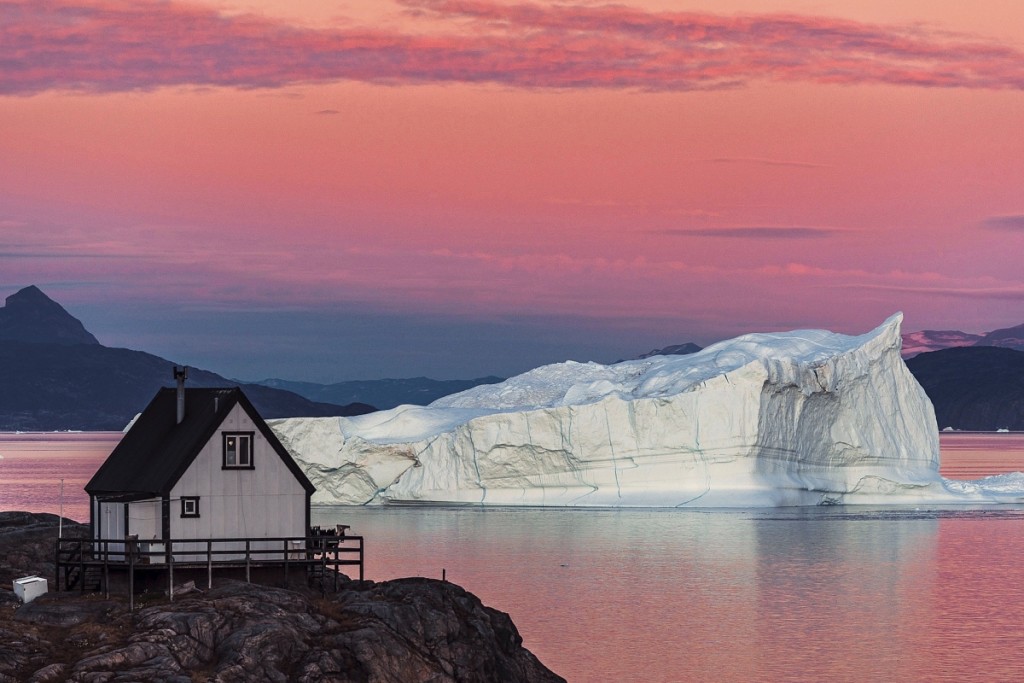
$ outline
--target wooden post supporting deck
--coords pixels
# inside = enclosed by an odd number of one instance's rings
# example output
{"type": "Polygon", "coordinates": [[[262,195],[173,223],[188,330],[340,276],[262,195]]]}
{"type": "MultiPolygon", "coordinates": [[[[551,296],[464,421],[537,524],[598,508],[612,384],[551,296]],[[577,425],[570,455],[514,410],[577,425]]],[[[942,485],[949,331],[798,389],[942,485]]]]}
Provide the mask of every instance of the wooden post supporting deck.
{"type": "Polygon", "coordinates": [[[325,594],[324,581],[326,568],[327,546],[325,542],[321,550],[321,563],[320,582],[322,595],[325,594]]]}
{"type": "Polygon", "coordinates": [[[85,548],[83,543],[80,547],[79,559],[80,565],[79,583],[80,587],[80,594],[84,594],[85,590],[85,548]]]}
{"type": "Polygon", "coordinates": [[[212,568],[213,564],[212,559],[212,540],[207,540],[207,561],[208,583],[208,589],[212,589],[212,568]]]}
{"type": "Polygon", "coordinates": [[[130,611],[134,611],[134,588],[135,566],[135,552],[134,541],[130,539],[126,539],[125,544],[125,550],[128,554],[129,574],[129,603],[130,611]]]}
{"type": "Polygon", "coordinates": [[[173,602],[174,596],[174,556],[171,550],[172,543],[169,539],[167,543],[168,551],[167,555],[168,565],[168,580],[169,584],[168,593],[170,602],[173,602]]]}

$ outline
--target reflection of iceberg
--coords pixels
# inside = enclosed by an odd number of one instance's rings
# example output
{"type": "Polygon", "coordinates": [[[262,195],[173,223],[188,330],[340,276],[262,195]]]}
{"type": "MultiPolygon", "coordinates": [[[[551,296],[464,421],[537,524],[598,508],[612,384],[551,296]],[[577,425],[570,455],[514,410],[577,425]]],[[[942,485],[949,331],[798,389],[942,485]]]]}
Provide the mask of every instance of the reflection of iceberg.
{"type": "Polygon", "coordinates": [[[426,407],[406,406],[354,418],[285,419],[270,422],[318,488],[314,503],[406,502],[517,505],[676,506],[746,506],[917,501],[951,502],[1013,496],[977,487],[972,490],[949,488],[938,473],[938,432],[931,404],[900,358],[900,314],[868,334],[853,337],[822,331],[754,334],[715,344],[694,355],[655,357],[608,366],[570,362],[541,367],[496,385],[481,386],[439,400],[426,407]]]}

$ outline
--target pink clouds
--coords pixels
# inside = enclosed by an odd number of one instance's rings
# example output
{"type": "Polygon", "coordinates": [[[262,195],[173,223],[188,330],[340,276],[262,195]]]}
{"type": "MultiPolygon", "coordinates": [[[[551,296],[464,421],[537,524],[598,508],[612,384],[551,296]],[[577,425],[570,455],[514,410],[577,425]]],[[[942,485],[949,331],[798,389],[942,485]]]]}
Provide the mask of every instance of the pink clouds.
{"type": "Polygon", "coordinates": [[[916,27],[876,25],[847,20],[786,14],[726,16],[703,13],[658,12],[617,6],[503,4],[481,0],[419,0],[405,2],[414,21],[422,17],[431,31],[366,28],[314,29],[256,16],[229,16],[201,6],[177,2],[121,2],[110,0],[0,0],[0,44],[5,45],[0,93],[25,95],[53,89],[98,92],[142,90],[168,86],[279,87],[297,83],[351,80],[378,83],[492,83],[531,88],[632,88],[676,91],[727,87],[758,80],[851,84],[880,83],[912,86],[1017,89],[1024,87],[1024,52],[1013,47],[916,27]]]}
{"type": "Polygon", "coordinates": [[[1002,230],[1014,232],[1024,232],[1024,215],[1007,215],[1003,216],[996,216],[987,218],[982,222],[982,226],[989,229],[1002,230]]]}
{"type": "MultiPolygon", "coordinates": [[[[801,16],[804,0],[774,4],[787,14],[730,14],[756,5],[748,0],[691,0],[681,5],[714,11],[652,11],[668,0],[627,0],[635,6],[498,1],[366,3],[375,23],[327,22],[334,0],[115,2],[111,0],[0,0],[0,98],[0,155],[0,275],[11,288],[31,283],[59,287],[61,300],[135,309],[386,311],[402,316],[603,321],[597,328],[657,331],[640,349],[691,339],[706,342],[752,330],[813,326],[861,332],[901,308],[911,329],[989,329],[1021,322],[1019,242],[1024,236],[1019,180],[1024,177],[1021,12],[1001,21],[1015,37],[990,42],[977,36],[1001,29],[991,18],[955,35],[933,27],[964,29],[963,10],[939,3],[883,11],[855,0],[820,5],[841,18],[801,16]],[[308,20],[218,12],[214,7],[259,7],[308,20]]],[[[417,338],[388,331],[383,346],[417,338]]]]}
{"type": "Polygon", "coordinates": [[[791,227],[728,227],[701,229],[670,229],[659,231],[655,234],[684,237],[723,238],[729,239],[756,240],[788,240],[821,239],[834,236],[840,231],[829,228],[795,226],[791,227]]]}

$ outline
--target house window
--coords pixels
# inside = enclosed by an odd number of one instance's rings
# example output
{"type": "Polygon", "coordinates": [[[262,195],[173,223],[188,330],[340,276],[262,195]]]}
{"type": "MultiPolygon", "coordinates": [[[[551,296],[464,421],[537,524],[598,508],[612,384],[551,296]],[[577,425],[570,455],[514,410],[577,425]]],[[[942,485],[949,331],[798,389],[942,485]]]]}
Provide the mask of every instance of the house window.
{"type": "Polygon", "coordinates": [[[199,509],[199,497],[181,497],[181,518],[197,518],[200,516],[199,509]]]}
{"type": "Polygon", "coordinates": [[[223,469],[254,469],[253,456],[253,446],[254,432],[224,432],[223,437],[223,469]]]}

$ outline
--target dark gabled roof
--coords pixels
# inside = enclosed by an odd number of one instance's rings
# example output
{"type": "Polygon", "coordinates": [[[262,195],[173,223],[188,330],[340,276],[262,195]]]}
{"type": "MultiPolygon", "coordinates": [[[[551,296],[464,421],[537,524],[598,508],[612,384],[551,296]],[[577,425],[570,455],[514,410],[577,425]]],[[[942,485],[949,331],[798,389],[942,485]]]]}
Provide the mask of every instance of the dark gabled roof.
{"type": "Polygon", "coordinates": [[[185,417],[180,424],[176,423],[177,409],[177,394],[174,388],[161,389],[137,419],[118,445],[84,488],[91,495],[128,494],[164,495],[169,493],[236,404],[240,404],[267,441],[278,454],[306,491],[312,495],[315,488],[252,405],[240,388],[218,389],[185,389],[185,417]]]}

